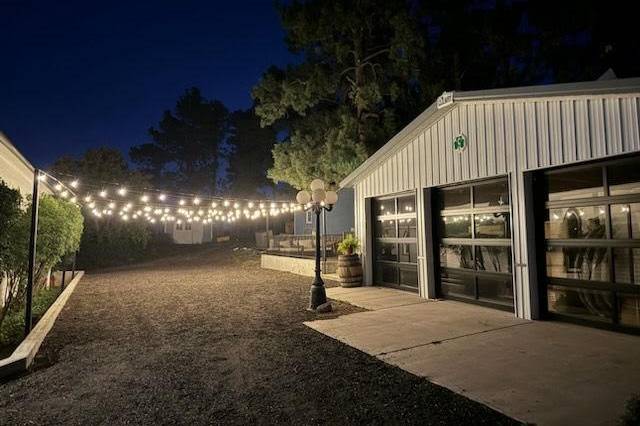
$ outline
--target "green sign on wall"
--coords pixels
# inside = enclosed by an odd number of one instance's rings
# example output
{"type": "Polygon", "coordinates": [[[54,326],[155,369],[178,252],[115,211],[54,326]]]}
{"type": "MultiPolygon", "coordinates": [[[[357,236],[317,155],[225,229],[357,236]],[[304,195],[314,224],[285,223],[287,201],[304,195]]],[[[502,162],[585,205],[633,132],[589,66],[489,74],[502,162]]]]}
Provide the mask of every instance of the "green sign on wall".
{"type": "Polygon", "coordinates": [[[467,147],[467,140],[466,136],[462,133],[459,134],[459,135],[454,138],[452,145],[455,152],[462,153],[467,147]]]}

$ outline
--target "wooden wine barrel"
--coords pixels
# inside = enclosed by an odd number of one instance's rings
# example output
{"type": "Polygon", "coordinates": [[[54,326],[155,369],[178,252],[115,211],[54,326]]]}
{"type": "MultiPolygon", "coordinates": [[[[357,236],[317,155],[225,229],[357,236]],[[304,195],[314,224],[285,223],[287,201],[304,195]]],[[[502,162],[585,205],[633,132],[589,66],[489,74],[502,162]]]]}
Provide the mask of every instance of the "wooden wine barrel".
{"type": "Polygon", "coordinates": [[[339,255],[338,260],[337,273],[339,277],[339,281],[342,287],[356,287],[362,285],[363,271],[359,256],[355,253],[350,255],[339,255]]]}

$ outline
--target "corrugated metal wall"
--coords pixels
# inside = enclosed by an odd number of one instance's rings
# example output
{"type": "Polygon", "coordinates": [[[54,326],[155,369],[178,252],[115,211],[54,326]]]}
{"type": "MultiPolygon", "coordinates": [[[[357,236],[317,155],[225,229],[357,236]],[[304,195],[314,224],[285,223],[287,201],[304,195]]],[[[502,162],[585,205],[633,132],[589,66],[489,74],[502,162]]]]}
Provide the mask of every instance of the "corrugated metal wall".
{"type": "MultiPolygon", "coordinates": [[[[359,177],[355,184],[355,225],[362,242],[366,283],[372,283],[372,273],[370,251],[365,237],[369,231],[365,210],[365,198],[428,187],[503,175],[509,175],[512,195],[514,274],[517,315],[528,319],[531,315],[528,285],[527,257],[525,241],[525,217],[523,172],[532,170],[640,151],[639,101],[640,93],[594,96],[583,96],[459,102],[446,114],[411,140],[406,142],[366,174],[359,177]],[[468,149],[460,154],[453,151],[452,140],[461,132],[467,136],[468,149]]],[[[421,283],[420,294],[427,298],[425,252],[424,244],[418,244],[419,272],[421,283]]],[[[417,210],[420,215],[424,208],[422,191],[417,191],[417,210]]],[[[423,242],[425,229],[421,215],[419,216],[418,239],[423,242]]]]}

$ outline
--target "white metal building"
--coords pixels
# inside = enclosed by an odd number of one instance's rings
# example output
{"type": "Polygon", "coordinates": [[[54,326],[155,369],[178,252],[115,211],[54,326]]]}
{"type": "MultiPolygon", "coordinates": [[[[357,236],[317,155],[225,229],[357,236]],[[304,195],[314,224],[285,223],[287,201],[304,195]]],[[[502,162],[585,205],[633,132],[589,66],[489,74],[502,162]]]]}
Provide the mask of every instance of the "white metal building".
{"type": "Polygon", "coordinates": [[[511,310],[519,317],[533,319],[552,317],[622,329],[640,330],[640,91],[640,78],[464,92],[447,92],[340,183],[342,187],[353,187],[355,200],[355,229],[361,240],[366,285],[387,285],[417,291],[424,298],[449,298],[511,310]]]}

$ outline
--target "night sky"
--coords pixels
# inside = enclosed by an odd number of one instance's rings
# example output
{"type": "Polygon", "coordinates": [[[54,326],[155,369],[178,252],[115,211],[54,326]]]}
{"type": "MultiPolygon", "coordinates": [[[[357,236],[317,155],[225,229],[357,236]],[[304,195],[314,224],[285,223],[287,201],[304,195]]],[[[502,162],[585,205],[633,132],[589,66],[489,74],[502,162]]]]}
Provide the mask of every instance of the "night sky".
{"type": "Polygon", "coordinates": [[[147,141],[147,129],[157,124],[164,110],[171,109],[184,90],[193,86],[199,87],[205,97],[219,99],[232,110],[251,106],[250,90],[270,64],[282,65],[293,60],[285,46],[278,16],[271,0],[201,1],[93,2],[0,0],[0,128],[27,158],[37,166],[45,167],[62,154],[81,154],[89,147],[107,145],[119,148],[127,155],[130,146],[147,141]]]}

